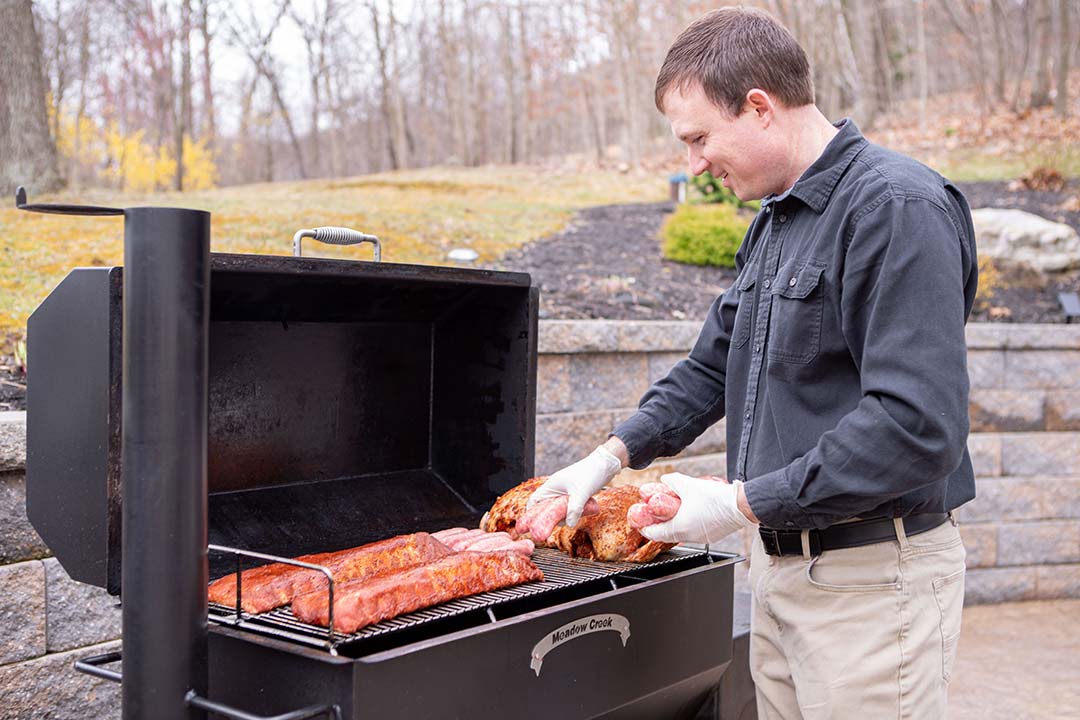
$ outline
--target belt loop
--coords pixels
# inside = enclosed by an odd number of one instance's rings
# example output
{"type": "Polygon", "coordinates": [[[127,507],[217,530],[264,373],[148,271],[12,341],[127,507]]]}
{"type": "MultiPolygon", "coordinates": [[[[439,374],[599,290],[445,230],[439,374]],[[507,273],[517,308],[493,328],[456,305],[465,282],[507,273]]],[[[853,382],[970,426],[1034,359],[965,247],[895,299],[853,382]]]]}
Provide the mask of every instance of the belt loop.
{"type": "Polygon", "coordinates": [[[800,534],[800,537],[803,556],[806,560],[810,560],[812,557],[809,538],[810,531],[807,529],[803,529],[800,534]]]}
{"type": "Polygon", "coordinates": [[[901,550],[906,551],[909,549],[908,538],[904,526],[903,518],[894,518],[893,521],[897,539],[900,545],[901,550]]]}
{"type": "Polygon", "coordinates": [[[958,522],[955,516],[953,511],[949,511],[947,514],[949,520],[954,527],[958,527],[958,522]]]}

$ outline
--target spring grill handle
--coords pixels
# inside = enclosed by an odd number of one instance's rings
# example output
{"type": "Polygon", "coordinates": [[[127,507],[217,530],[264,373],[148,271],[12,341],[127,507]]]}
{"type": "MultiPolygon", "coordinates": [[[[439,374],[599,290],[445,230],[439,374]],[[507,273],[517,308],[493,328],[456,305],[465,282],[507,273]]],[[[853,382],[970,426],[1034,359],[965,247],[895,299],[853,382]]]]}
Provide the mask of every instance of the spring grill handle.
{"type": "Polygon", "coordinates": [[[381,262],[381,247],[379,239],[375,236],[344,227],[325,226],[312,229],[300,229],[293,237],[293,256],[302,257],[302,240],[306,237],[313,238],[326,244],[339,245],[351,245],[369,242],[374,245],[374,262],[381,262]]]}

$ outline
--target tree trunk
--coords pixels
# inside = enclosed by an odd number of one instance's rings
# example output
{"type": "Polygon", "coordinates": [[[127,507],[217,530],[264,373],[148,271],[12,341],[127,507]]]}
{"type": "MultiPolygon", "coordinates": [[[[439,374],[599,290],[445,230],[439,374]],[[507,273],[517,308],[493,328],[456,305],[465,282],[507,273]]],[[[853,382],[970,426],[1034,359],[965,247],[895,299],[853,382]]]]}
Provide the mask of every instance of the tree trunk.
{"type": "Polygon", "coordinates": [[[184,188],[184,136],[190,132],[192,117],[191,49],[190,45],[191,25],[191,0],[182,0],[181,7],[180,50],[181,54],[181,73],[177,119],[175,126],[175,148],[176,168],[174,189],[181,192],[184,188]]]}
{"type": "Polygon", "coordinates": [[[1063,118],[1068,117],[1068,80],[1070,52],[1072,48],[1071,39],[1071,27],[1069,23],[1069,0],[1058,0],[1059,8],[1058,33],[1058,55],[1056,73],[1057,77],[1056,90],[1055,109],[1058,115],[1063,118]]]}
{"type": "Polygon", "coordinates": [[[31,0],[0,0],[0,27],[4,28],[5,39],[0,45],[0,67],[7,69],[0,73],[0,193],[9,194],[19,185],[24,185],[32,192],[51,192],[59,188],[61,184],[55,144],[49,131],[46,103],[46,85],[42,70],[42,50],[34,24],[31,0]]]}
{"type": "Polygon", "coordinates": [[[1034,81],[1030,98],[1030,107],[1035,108],[1046,106],[1050,104],[1051,71],[1051,49],[1053,33],[1051,5],[1051,0],[1036,0],[1038,7],[1036,24],[1037,50],[1037,56],[1034,81]]]}
{"type": "Polygon", "coordinates": [[[519,116],[515,127],[519,136],[516,141],[519,158],[526,163],[529,159],[531,126],[530,128],[532,66],[529,52],[525,4],[524,0],[518,0],[517,10],[518,30],[518,48],[521,79],[520,98],[518,109],[519,116]]]}
{"type": "Polygon", "coordinates": [[[86,114],[87,104],[87,86],[90,62],[90,10],[89,6],[84,6],[79,17],[79,58],[78,62],[79,84],[79,94],[75,120],[73,148],[73,155],[68,176],[72,187],[77,190],[81,188],[82,178],[82,156],[83,152],[82,121],[86,114]]]}
{"type": "Polygon", "coordinates": [[[916,40],[919,112],[919,122],[920,132],[925,133],[927,126],[928,72],[927,61],[927,52],[925,26],[925,0],[916,0],[915,6],[916,10],[916,40]]]}
{"type": "Polygon", "coordinates": [[[991,13],[995,44],[995,76],[994,93],[996,101],[1003,105],[1007,102],[1006,91],[1008,69],[1012,55],[1008,38],[1008,23],[1007,10],[1003,5],[1001,0],[991,0],[990,15],[991,13]]]}
{"type": "Polygon", "coordinates": [[[212,0],[201,0],[199,27],[202,39],[202,78],[203,124],[200,135],[210,149],[216,146],[216,121],[214,105],[214,96],[212,84],[212,64],[210,47],[213,38],[209,25],[209,5],[212,0]]]}

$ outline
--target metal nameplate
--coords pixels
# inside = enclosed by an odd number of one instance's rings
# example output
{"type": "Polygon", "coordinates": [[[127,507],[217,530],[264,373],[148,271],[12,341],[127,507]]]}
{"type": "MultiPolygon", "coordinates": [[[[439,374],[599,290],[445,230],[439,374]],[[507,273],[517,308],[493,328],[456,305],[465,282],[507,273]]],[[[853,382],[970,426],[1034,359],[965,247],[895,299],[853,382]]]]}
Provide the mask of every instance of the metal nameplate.
{"type": "Polygon", "coordinates": [[[566,624],[549,633],[532,648],[530,666],[539,677],[544,657],[552,650],[565,642],[588,634],[604,631],[614,631],[619,633],[624,648],[630,636],[630,622],[624,615],[608,613],[584,617],[566,624]]]}

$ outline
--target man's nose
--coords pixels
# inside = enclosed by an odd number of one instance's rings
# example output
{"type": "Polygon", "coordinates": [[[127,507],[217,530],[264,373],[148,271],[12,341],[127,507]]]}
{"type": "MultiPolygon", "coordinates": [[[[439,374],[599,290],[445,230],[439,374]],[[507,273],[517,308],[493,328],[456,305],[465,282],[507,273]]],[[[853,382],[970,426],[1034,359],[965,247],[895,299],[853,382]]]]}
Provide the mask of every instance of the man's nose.
{"type": "Polygon", "coordinates": [[[703,156],[691,148],[688,152],[688,166],[691,173],[695,176],[700,175],[708,169],[708,163],[703,156]]]}

